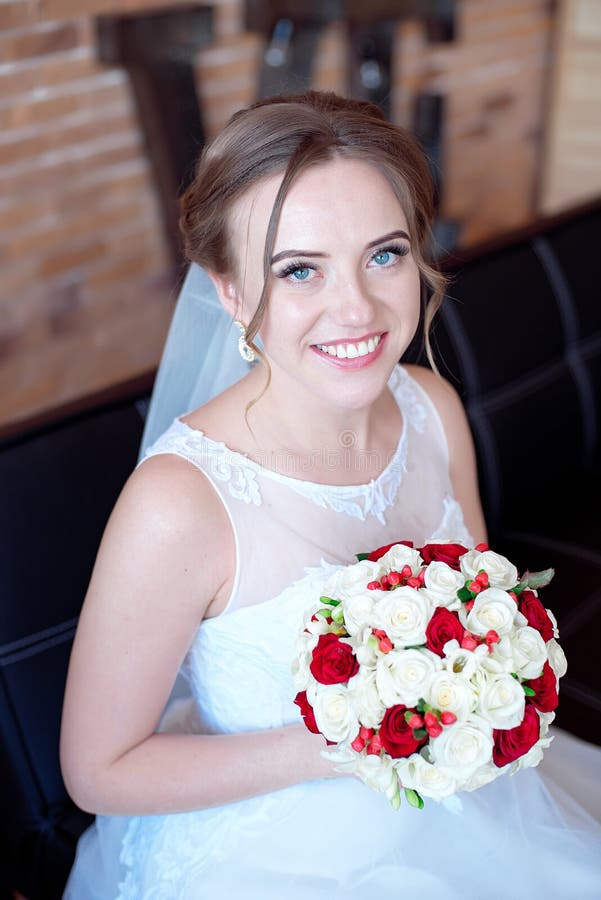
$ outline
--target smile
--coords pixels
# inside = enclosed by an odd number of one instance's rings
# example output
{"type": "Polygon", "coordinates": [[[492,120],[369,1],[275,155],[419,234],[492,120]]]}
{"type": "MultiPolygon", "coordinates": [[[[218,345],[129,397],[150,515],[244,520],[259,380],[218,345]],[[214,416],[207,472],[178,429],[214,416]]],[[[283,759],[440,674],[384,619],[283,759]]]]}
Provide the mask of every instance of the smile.
{"type": "Polygon", "coordinates": [[[375,335],[357,342],[344,342],[329,344],[316,344],[317,349],[324,353],[342,359],[353,359],[366,356],[374,352],[381,340],[381,335],[375,335]]]}

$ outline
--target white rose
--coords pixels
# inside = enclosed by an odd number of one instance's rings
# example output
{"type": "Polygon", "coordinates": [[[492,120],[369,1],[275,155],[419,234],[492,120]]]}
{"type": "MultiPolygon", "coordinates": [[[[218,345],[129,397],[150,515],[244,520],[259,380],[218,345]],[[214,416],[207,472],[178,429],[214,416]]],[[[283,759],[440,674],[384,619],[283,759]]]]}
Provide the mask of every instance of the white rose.
{"type": "Polygon", "coordinates": [[[405,565],[410,566],[413,575],[417,575],[423,565],[423,561],[419,551],[401,544],[394,544],[378,561],[386,571],[392,570],[400,572],[405,565]]]}
{"type": "Polygon", "coordinates": [[[477,595],[472,608],[466,617],[464,609],[460,610],[459,616],[462,623],[473,634],[483,636],[490,630],[495,630],[500,637],[511,631],[517,609],[515,601],[504,590],[494,587],[485,590],[477,595]]]}
{"type": "Polygon", "coordinates": [[[474,710],[477,702],[477,696],[475,690],[466,678],[448,671],[442,670],[434,675],[430,682],[429,689],[424,699],[432,706],[442,712],[447,711],[454,713],[458,720],[466,719],[469,714],[474,710]]]}
{"type": "Polygon", "coordinates": [[[481,766],[466,779],[460,786],[461,790],[469,791],[473,791],[478,789],[489,783],[499,776],[502,770],[491,762],[481,766]]]}
{"type": "Polygon", "coordinates": [[[362,669],[348,682],[349,699],[353,706],[356,716],[361,724],[369,728],[375,728],[379,726],[385,713],[385,707],[381,701],[376,682],[375,670],[362,669]]]}
{"type": "Polygon", "coordinates": [[[322,604],[318,606],[314,605],[305,613],[304,620],[304,627],[309,634],[316,635],[323,634],[330,631],[330,627],[323,615],[317,615],[317,610],[324,608],[322,604]]]}
{"type": "Polygon", "coordinates": [[[547,659],[547,648],[539,632],[529,625],[518,630],[510,636],[514,660],[514,671],[525,679],[537,678],[541,675],[544,664],[547,659]]]}
{"type": "Polygon", "coordinates": [[[406,586],[402,586],[384,594],[375,605],[375,614],[378,628],[383,629],[397,647],[424,644],[426,640],[426,628],[432,614],[433,609],[429,600],[424,596],[423,592],[406,586]]]}
{"type": "Polygon", "coordinates": [[[442,734],[430,741],[430,749],[432,760],[435,764],[452,770],[453,775],[459,779],[467,778],[477,769],[491,760],[493,746],[492,729],[489,723],[481,717],[472,714],[465,720],[443,728],[442,734]]]}
{"type": "Polygon", "coordinates": [[[558,624],[555,616],[551,610],[547,608],[546,612],[552,624],[553,628],[554,637],[557,639],[559,636],[558,624]]]}
{"type": "Polygon", "coordinates": [[[381,756],[377,754],[361,754],[357,759],[354,773],[366,784],[374,790],[386,795],[390,801],[399,792],[399,779],[391,758],[386,755],[381,756]]]}
{"type": "Polygon", "coordinates": [[[557,681],[564,676],[567,670],[567,661],[563,650],[560,644],[554,639],[550,639],[546,645],[549,663],[555,674],[557,681]]]}
{"type": "Polygon", "coordinates": [[[488,648],[483,644],[478,646],[472,651],[462,648],[457,640],[453,639],[444,645],[443,650],[445,657],[442,664],[444,669],[449,672],[460,676],[468,681],[481,665],[488,655],[488,648]]]}
{"type": "Polygon", "coordinates": [[[360,630],[373,621],[374,600],[373,591],[366,590],[362,593],[358,593],[352,596],[345,596],[343,600],[343,605],[344,621],[346,629],[350,635],[356,635],[360,630]]]}
{"type": "Polygon", "coordinates": [[[313,708],[318,729],[329,741],[338,742],[355,738],[359,729],[358,720],[351,703],[347,687],[339,684],[327,685],[312,683],[307,690],[307,699],[313,708]]]}
{"type": "Polygon", "coordinates": [[[369,668],[374,669],[379,655],[377,640],[372,638],[372,629],[370,624],[362,627],[360,631],[352,637],[351,643],[354,649],[355,655],[361,668],[369,668]]]}
{"type": "Polygon", "coordinates": [[[461,606],[461,602],[457,596],[457,591],[464,586],[464,579],[461,572],[455,570],[442,561],[432,561],[425,570],[424,577],[425,589],[431,601],[433,606],[442,606],[452,610],[458,610],[461,606]]]}
{"type": "Polygon", "coordinates": [[[330,747],[321,751],[322,756],[334,764],[334,770],[344,775],[355,775],[374,790],[385,794],[390,801],[399,793],[399,780],[392,760],[386,755],[382,756],[375,754],[356,753],[346,741],[339,745],[330,747]]]}
{"type": "Polygon", "coordinates": [[[326,580],[323,589],[323,594],[334,599],[347,599],[358,594],[362,594],[367,590],[366,586],[370,581],[378,580],[385,570],[378,562],[364,560],[337,570],[326,580]]]}
{"type": "Polygon", "coordinates": [[[543,751],[549,746],[553,739],[553,735],[542,737],[527,753],[517,759],[513,764],[510,770],[510,774],[512,775],[525,768],[534,767],[538,766],[542,760],[544,753],[543,751]]]}
{"type": "Polygon", "coordinates": [[[376,667],[376,683],[382,701],[386,707],[402,704],[412,706],[427,693],[430,680],[435,672],[441,668],[440,658],[426,649],[410,649],[408,650],[394,650],[379,658],[376,667]]]}
{"type": "Polygon", "coordinates": [[[494,729],[509,729],[515,727],[521,723],[524,717],[525,697],[523,689],[519,681],[507,673],[488,675],[482,670],[474,676],[475,685],[479,692],[478,712],[489,722],[494,729]]]}
{"type": "Polygon", "coordinates": [[[545,738],[548,732],[550,724],[554,721],[555,717],[555,712],[544,712],[538,711],[540,722],[540,738],[545,738]]]}
{"type": "Polygon", "coordinates": [[[514,672],[514,664],[513,649],[510,636],[505,634],[498,642],[492,644],[492,652],[487,654],[482,661],[482,668],[486,671],[493,674],[510,673],[514,672]]]}
{"type": "Polygon", "coordinates": [[[318,642],[318,635],[308,633],[303,631],[297,638],[296,642],[295,653],[291,666],[294,685],[297,691],[302,691],[306,689],[312,678],[309,668],[312,658],[312,652],[318,642]]]}
{"type": "Polygon", "coordinates": [[[415,790],[422,795],[438,801],[455,793],[457,786],[455,778],[449,773],[428,762],[419,753],[414,753],[410,757],[398,761],[395,766],[403,787],[415,790]]]}
{"type": "Polygon", "coordinates": [[[518,582],[518,572],[516,566],[505,557],[490,550],[480,552],[476,550],[470,550],[460,558],[460,565],[466,579],[473,580],[482,569],[489,575],[489,583],[491,587],[508,590],[516,586],[518,582]]]}

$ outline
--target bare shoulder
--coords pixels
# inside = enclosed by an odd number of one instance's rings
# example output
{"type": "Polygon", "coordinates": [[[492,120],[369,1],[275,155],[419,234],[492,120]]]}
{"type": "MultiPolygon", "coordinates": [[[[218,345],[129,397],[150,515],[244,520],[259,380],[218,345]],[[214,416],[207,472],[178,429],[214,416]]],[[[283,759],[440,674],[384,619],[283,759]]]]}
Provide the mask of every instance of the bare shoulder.
{"type": "Polygon", "coordinates": [[[148,458],[134,470],[126,482],[108,521],[98,554],[97,567],[101,572],[105,566],[114,572],[120,560],[125,567],[124,548],[127,548],[127,571],[147,572],[153,570],[159,560],[163,571],[177,581],[184,573],[190,599],[202,616],[225,586],[228,572],[234,568],[233,541],[229,520],[221,502],[206,476],[189,461],[169,453],[148,458]]]}

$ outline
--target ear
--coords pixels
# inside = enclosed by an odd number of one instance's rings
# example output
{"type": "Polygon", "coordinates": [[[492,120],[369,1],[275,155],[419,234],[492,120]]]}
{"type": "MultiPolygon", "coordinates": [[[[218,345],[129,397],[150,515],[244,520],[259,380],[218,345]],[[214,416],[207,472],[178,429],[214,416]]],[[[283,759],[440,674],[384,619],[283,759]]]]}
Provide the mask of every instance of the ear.
{"type": "Polygon", "coordinates": [[[227,312],[234,318],[239,318],[241,303],[238,293],[237,287],[233,277],[229,275],[223,275],[212,272],[207,272],[216,289],[217,294],[221,303],[227,312]]]}

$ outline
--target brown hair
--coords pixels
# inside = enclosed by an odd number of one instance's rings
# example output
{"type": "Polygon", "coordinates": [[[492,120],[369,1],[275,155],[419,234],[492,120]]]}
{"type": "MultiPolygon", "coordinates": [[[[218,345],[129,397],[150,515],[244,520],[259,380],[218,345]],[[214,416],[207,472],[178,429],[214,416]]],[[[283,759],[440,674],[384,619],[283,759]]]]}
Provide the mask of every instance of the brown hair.
{"type": "Polygon", "coordinates": [[[434,211],[432,179],[426,158],[418,143],[408,132],[388,122],[379,108],[370,102],[344,98],[330,92],[307,91],[301,94],[283,95],[264,100],[234,114],[220,134],[204,150],[199,160],[194,180],[182,198],[180,223],[187,259],[219,274],[235,274],[236,268],[228,232],[229,213],[234,202],[260,179],[282,172],[283,176],[270,217],[264,249],[264,283],[257,309],[247,328],[247,342],[257,351],[252,341],[261,325],[268,300],[270,265],[280,213],[292,182],[308,167],[338,157],[362,160],[374,166],[387,178],[406,216],[412,241],[412,252],[420,273],[426,352],[434,368],[429,340],[429,328],[442,299],[446,279],[429,262],[431,234],[430,227],[434,211]]]}

